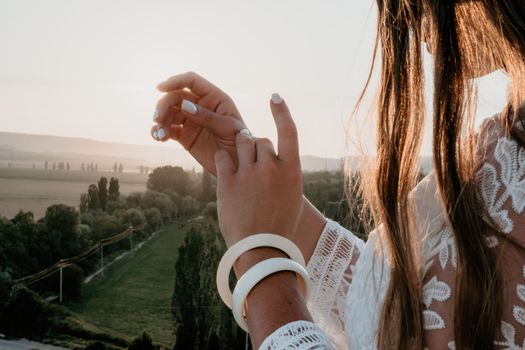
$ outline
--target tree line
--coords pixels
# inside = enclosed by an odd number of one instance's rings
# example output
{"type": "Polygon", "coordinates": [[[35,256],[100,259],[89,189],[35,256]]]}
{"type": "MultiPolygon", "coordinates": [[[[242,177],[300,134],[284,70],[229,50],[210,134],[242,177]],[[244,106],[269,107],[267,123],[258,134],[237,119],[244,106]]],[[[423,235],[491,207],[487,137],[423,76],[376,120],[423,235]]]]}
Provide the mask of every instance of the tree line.
{"type": "MultiPolygon", "coordinates": [[[[207,206],[207,202],[203,203],[201,199],[209,200],[214,198],[215,188],[211,181],[201,179],[209,177],[184,171],[181,167],[168,166],[155,169],[149,174],[146,192],[134,192],[124,196],[120,192],[118,178],[100,178],[97,184],[91,184],[85,193],[81,194],[78,209],[67,205],[58,204],[48,207],[43,218],[36,220],[31,211],[21,211],[12,218],[0,217],[0,297],[0,328],[4,331],[11,329],[15,325],[27,325],[30,321],[17,323],[12,321],[14,317],[18,319],[24,315],[12,314],[7,311],[15,309],[12,302],[16,295],[11,295],[13,280],[33,274],[50,266],[61,259],[74,256],[84,251],[94,243],[122,232],[129,226],[145,226],[143,230],[134,233],[133,240],[139,242],[147,238],[154,231],[173,220],[194,215],[207,206]]],[[[73,300],[81,297],[81,285],[84,277],[98,268],[99,258],[95,256],[63,269],[63,284],[64,299],[73,300]]],[[[57,293],[59,283],[58,273],[27,287],[43,296],[57,293]]],[[[125,240],[104,248],[104,254],[117,253],[122,250],[129,249],[129,243],[125,240]]]]}
{"type": "MultiPolygon", "coordinates": [[[[188,226],[175,264],[172,312],[174,323],[174,349],[245,349],[245,335],[232,318],[231,313],[220,301],[215,288],[215,273],[219,261],[226,248],[218,227],[215,197],[216,187],[215,179],[207,172],[198,175],[178,167],[167,166],[154,169],[148,176],[147,191],[122,195],[117,177],[99,179],[98,183],[90,185],[85,193],[81,194],[78,208],[59,205],[49,207],[44,218],[35,220],[31,212],[20,212],[13,219],[0,218],[0,239],[7,244],[0,245],[0,310],[16,310],[9,301],[9,287],[12,280],[35,272],[50,265],[59,259],[68,257],[80,252],[92,243],[120,232],[130,225],[145,225],[146,229],[133,239],[139,240],[147,238],[151,232],[174,220],[201,214],[203,224],[188,226]]],[[[317,172],[303,174],[304,194],[327,217],[335,220],[355,233],[364,237],[365,227],[362,220],[367,216],[357,190],[349,190],[350,205],[345,195],[346,185],[342,172],[317,172]]],[[[98,258],[64,270],[64,290],[66,298],[72,299],[81,297],[80,281],[98,266],[98,258]],[[75,282],[80,287],[75,290],[75,282]]],[[[30,288],[45,296],[48,292],[56,292],[58,281],[51,278],[30,288]]],[[[129,248],[128,242],[122,241],[104,252],[108,254],[129,248]]],[[[5,325],[14,315],[4,315],[0,311],[0,328],[5,329],[5,325]]]]}

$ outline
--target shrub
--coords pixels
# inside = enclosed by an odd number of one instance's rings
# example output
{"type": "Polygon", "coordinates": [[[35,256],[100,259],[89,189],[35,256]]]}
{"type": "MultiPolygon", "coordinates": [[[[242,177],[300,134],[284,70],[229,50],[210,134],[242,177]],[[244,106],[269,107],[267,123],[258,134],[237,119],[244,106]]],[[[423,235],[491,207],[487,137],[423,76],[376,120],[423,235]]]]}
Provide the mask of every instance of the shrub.
{"type": "Polygon", "coordinates": [[[2,308],[6,303],[9,297],[11,286],[12,281],[11,278],[9,271],[3,271],[0,267],[0,311],[2,308]]]}
{"type": "Polygon", "coordinates": [[[159,348],[158,346],[153,345],[152,338],[145,332],[143,332],[142,335],[134,339],[130,345],[128,349],[131,350],[155,350],[159,348]]]}
{"type": "Polygon", "coordinates": [[[81,293],[82,285],[84,278],[84,273],[83,269],[78,266],[74,264],[63,269],[63,295],[71,298],[77,300],[81,297],[81,293]]]}
{"type": "Polygon", "coordinates": [[[217,208],[217,203],[215,202],[208,202],[204,208],[202,212],[202,214],[203,216],[212,218],[216,220],[218,219],[217,208]]]}
{"type": "Polygon", "coordinates": [[[0,314],[0,327],[4,330],[19,334],[45,335],[50,329],[52,325],[52,320],[53,312],[49,304],[42,299],[35,293],[24,287],[16,290],[3,308],[0,314]]]}

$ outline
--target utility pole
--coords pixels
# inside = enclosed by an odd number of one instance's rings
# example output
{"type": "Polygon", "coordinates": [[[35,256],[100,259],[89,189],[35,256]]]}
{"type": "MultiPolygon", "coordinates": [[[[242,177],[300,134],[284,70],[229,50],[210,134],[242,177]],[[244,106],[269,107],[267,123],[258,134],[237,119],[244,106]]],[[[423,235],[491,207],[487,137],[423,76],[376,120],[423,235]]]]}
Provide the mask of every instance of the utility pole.
{"type": "Polygon", "coordinates": [[[60,286],[59,290],[60,288],[59,295],[59,302],[62,303],[62,297],[63,281],[63,268],[61,265],[60,270],[60,286]]]}

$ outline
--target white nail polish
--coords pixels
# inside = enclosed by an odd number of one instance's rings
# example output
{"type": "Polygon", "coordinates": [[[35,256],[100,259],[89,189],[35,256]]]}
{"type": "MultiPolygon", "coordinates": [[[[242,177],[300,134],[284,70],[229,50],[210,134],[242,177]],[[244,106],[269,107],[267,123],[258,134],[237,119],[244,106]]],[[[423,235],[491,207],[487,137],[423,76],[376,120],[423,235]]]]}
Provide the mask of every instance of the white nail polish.
{"type": "Polygon", "coordinates": [[[153,120],[154,122],[158,120],[156,119],[158,119],[160,115],[160,111],[157,109],[156,109],[153,116],[153,120]]]}
{"type": "Polygon", "coordinates": [[[158,131],[154,131],[153,134],[153,138],[156,140],[158,140],[158,131]]]}
{"type": "Polygon", "coordinates": [[[275,93],[273,93],[271,99],[273,104],[281,104],[283,101],[279,94],[275,93]]]}
{"type": "Polygon", "coordinates": [[[159,140],[163,140],[165,138],[166,134],[164,130],[165,129],[160,129],[159,131],[158,129],[157,135],[159,140]]]}
{"type": "Polygon", "coordinates": [[[251,136],[251,132],[247,129],[245,128],[241,130],[238,132],[244,135],[251,136]]]}
{"type": "Polygon", "coordinates": [[[186,112],[190,114],[196,114],[197,112],[197,106],[192,102],[188,100],[184,99],[181,106],[181,109],[186,112]]]}

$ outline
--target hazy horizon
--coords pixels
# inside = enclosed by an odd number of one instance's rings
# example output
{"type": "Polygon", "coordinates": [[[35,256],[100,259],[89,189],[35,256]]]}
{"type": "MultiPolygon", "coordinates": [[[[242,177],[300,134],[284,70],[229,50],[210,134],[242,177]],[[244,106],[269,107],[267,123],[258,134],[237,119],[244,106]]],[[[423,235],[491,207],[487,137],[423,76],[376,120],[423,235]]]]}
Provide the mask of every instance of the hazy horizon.
{"type": "MultiPolygon", "coordinates": [[[[200,73],[232,96],[253,133],[276,140],[275,127],[267,104],[272,92],[279,92],[288,103],[299,129],[301,154],[339,158],[345,155],[345,127],[368,73],[375,34],[375,2],[330,1],[326,2],[292,0],[284,2],[272,1],[248,3],[239,0],[190,2],[159,0],[146,2],[137,0],[123,2],[95,0],[88,2],[57,0],[0,0],[0,38],[4,49],[0,61],[0,121],[3,131],[85,138],[108,142],[178,148],[174,141],[163,144],[154,141],[149,135],[155,103],[162,95],[154,89],[157,83],[172,75],[190,70],[200,73]]],[[[481,79],[480,89],[479,120],[500,111],[505,102],[506,79],[500,72],[481,79]]],[[[349,130],[353,141],[359,133],[362,142],[373,140],[373,123],[358,130],[349,130]]],[[[430,125],[427,125],[422,154],[430,154],[430,125]]],[[[349,154],[355,154],[355,148],[350,147],[349,154]]],[[[425,66],[430,67],[428,54],[425,66]]]]}

